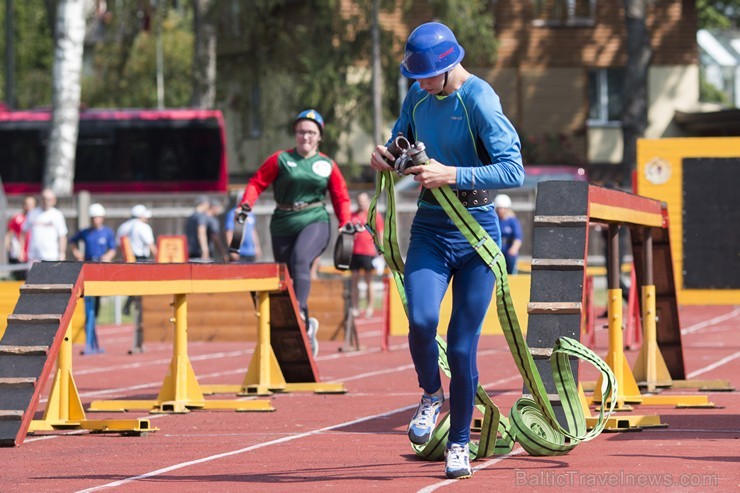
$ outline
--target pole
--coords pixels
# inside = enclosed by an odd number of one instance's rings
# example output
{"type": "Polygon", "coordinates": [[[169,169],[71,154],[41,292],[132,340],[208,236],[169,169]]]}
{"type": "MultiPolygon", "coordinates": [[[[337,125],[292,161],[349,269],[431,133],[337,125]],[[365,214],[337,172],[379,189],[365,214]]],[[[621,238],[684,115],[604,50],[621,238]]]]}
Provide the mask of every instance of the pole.
{"type": "Polygon", "coordinates": [[[6,66],[5,83],[5,102],[8,109],[13,109],[15,96],[14,91],[15,79],[14,81],[15,71],[15,59],[13,27],[13,0],[6,0],[5,25],[6,36],[5,51],[6,66]]]}
{"type": "Polygon", "coordinates": [[[162,27],[161,10],[159,6],[159,2],[156,2],[155,7],[155,12],[156,32],[155,36],[156,54],[156,70],[157,92],[157,105],[158,109],[164,109],[165,105],[164,101],[165,93],[163,75],[163,57],[162,34],[162,27]]]}

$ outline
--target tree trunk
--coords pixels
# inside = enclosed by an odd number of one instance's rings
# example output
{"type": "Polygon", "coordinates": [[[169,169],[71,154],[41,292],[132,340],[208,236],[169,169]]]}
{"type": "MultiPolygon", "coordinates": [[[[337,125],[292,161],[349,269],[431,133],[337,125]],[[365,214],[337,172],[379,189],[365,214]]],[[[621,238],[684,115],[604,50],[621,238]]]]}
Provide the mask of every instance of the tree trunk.
{"type": "Polygon", "coordinates": [[[80,96],[81,89],[80,85],[85,29],[84,0],[60,0],[57,12],[55,34],[55,50],[52,77],[52,104],[51,127],[47,150],[44,177],[44,186],[50,188],[59,196],[68,196],[72,194],[73,188],[75,157],[78,132],[80,96]]]}
{"type": "Polygon", "coordinates": [[[647,28],[646,19],[649,0],[624,0],[627,37],[627,53],[628,57],[625,77],[624,92],[624,104],[622,118],[623,142],[624,146],[622,164],[622,186],[627,189],[632,189],[632,173],[636,166],[636,145],[637,139],[643,137],[648,124],[648,74],[653,52],[650,42],[650,34],[647,28]]]}
{"type": "Polygon", "coordinates": [[[209,109],[215,107],[216,91],[216,30],[210,10],[214,0],[193,0],[193,6],[194,16],[193,20],[194,42],[192,75],[193,79],[193,90],[191,106],[195,108],[209,109]]]}

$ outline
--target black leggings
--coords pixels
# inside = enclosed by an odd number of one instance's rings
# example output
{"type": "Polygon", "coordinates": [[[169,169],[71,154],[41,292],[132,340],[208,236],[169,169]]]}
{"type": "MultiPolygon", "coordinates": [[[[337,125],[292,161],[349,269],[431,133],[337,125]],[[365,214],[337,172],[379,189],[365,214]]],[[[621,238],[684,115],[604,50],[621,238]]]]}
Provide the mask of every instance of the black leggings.
{"type": "Polygon", "coordinates": [[[297,236],[272,236],[273,255],[276,262],[287,264],[290,275],[293,280],[295,293],[302,313],[308,321],[308,312],[307,301],[309,296],[311,284],[311,265],[327,248],[330,237],[330,226],[328,222],[318,222],[307,225],[297,236]]]}

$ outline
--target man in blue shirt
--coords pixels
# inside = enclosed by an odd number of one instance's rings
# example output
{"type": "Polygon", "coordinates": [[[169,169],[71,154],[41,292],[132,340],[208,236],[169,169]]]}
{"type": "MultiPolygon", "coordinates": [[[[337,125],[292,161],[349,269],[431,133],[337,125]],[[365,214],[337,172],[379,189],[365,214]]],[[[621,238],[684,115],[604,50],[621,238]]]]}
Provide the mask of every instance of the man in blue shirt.
{"type": "Polygon", "coordinates": [[[401,68],[402,75],[417,80],[408,91],[390,140],[384,145],[377,146],[371,157],[371,166],[380,171],[392,170],[393,155],[386,149],[399,133],[412,143],[424,142],[429,160],[427,164],[407,168],[403,174],[413,174],[422,187],[417,210],[411,229],[411,239],[404,270],[409,326],[409,348],[423,393],[420,404],[408,428],[409,439],[416,444],[425,444],[431,438],[444,398],[438,363],[437,329],[441,302],[451,280],[453,295],[452,314],[447,334],[448,358],[451,373],[450,388],[450,426],[446,452],[446,476],[451,479],[471,477],[472,473],[469,461],[470,429],[478,380],[476,350],[482,324],[493,293],[496,277],[433,196],[431,189],[449,185],[456,190],[458,198],[492,239],[500,244],[499,225],[488,190],[520,187],[524,177],[519,138],[512,125],[503,113],[499,97],[487,82],[471,74],[460,64],[466,52],[446,25],[432,22],[420,26],[409,35],[401,68]]]}
{"type": "Polygon", "coordinates": [[[512,202],[510,197],[505,194],[500,194],[495,197],[494,202],[500,225],[502,240],[502,244],[501,249],[505,259],[508,274],[517,274],[517,262],[520,248],[522,244],[522,231],[521,224],[512,209],[512,202]]]}
{"type": "MultiPolygon", "coordinates": [[[[115,255],[115,239],[112,229],[104,225],[105,209],[100,203],[90,204],[89,210],[92,226],[76,233],[70,240],[72,252],[77,261],[110,262],[115,255]],[[80,248],[80,244],[84,245],[84,253],[80,248]]],[[[104,352],[99,345],[96,330],[96,318],[99,311],[100,301],[98,297],[85,296],[85,314],[86,346],[81,354],[95,354],[104,352]]]]}

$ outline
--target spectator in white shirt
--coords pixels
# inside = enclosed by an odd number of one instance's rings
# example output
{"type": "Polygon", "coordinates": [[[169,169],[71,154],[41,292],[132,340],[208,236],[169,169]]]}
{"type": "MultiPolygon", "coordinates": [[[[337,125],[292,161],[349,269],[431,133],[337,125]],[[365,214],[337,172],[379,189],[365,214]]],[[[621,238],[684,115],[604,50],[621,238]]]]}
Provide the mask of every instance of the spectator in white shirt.
{"type": "Polygon", "coordinates": [[[149,260],[156,257],[157,253],[157,248],[152,229],[148,222],[152,215],[151,211],[141,204],[132,207],[131,214],[132,218],[121,224],[117,230],[116,235],[116,244],[121,248],[121,237],[127,237],[133,253],[137,261],[144,260],[149,260]]]}
{"type": "MultiPolygon", "coordinates": [[[[130,209],[132,218],[121,224],[116,231],[116,245],[123,250],[121,238],[126,237],[136,261],[145,261],[155,259],[157,254],[157,248],[152,229],[148,222],[152,215],[151,211],[142,204],[137,204],[130,209]]],[[[143,352],[142,305],[140,296],[129,296],[124,304],[123,311],[124,315],[131,315],[131,305],[135,306],[136,310],[134,339],[132,348],[128,354],[143,352]]],[[[126,261],[126,252],[122,255],[126,261]]]]}
{"type": "Polygon", "coordinates": [[[47,188],[41,192],[41,204],[29,212],[23,227],[23,231],[29,233],[28,256],[29,262],[42,261],[62,261],[66,259],[67,239],[68,229],[62,212],[56,208],[57,198],[53,191],[47,188]]]}

